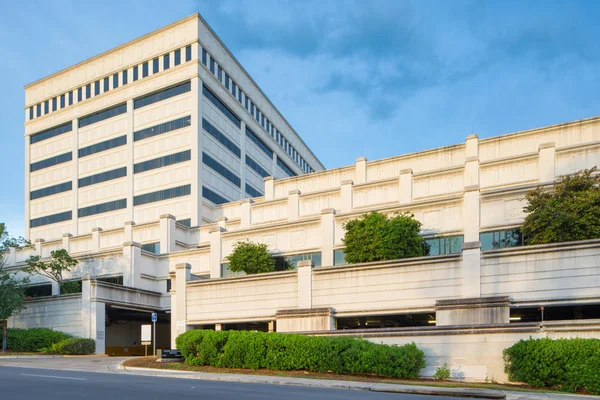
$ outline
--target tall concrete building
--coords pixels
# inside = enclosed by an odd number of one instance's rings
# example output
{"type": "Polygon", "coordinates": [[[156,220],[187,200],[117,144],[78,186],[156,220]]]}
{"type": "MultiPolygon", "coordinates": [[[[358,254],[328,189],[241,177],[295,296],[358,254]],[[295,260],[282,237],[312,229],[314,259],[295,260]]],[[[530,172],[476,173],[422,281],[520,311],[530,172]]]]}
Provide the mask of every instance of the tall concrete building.
{"type": "MultiPolygon", "coordinates": [[[[247,197],[262,196],[264,177],[282,178],[323,170],[321,163],[198,13],[30,84],[26,86],[25,129],[25,194],[26,236],[32,240],[43,238],[47,240],[88,232],[99,227],[106,230],[122,227],[125,221],[134,221],[139,224],[156,220],[163,214],[173,214],[181,225],[194,226],[211,221],[211,210],[215,205],[247,197]]],[[[160,249],[149,243],[146,248],[158,253],[160,249]]]]}

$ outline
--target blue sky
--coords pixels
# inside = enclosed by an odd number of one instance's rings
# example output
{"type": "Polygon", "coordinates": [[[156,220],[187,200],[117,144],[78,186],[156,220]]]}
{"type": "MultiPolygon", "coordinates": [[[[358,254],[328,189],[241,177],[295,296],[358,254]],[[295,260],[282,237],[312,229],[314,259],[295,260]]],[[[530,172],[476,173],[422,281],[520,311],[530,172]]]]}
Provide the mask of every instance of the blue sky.
{"type": "Polygon", "coordinates": [[[600,115],[600,1],[401,1],[304,0],[288,1],[216,1],[77,1],[55,0],[49,1],[3,2],[0,15],[0,89],[0,117],[4,178],[0,207],[0,220],[7,223],[12,234],[23,234],[24,179],[23,86],[36,80],[196,12],[200,12],[327,168],[352,164],[357,156],[366,156],[371,160],[456,143],[473,132],[485,137],[600,115]]]}

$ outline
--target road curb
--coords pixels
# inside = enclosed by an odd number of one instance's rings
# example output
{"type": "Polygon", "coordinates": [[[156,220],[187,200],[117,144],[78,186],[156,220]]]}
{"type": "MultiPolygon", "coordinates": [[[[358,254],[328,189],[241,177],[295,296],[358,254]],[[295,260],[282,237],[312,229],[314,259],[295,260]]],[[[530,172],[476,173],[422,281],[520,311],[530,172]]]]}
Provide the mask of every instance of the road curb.
{"type": "Polygon", "coordinates": [[[361,390],[392,393],[447,396],[487,399],[506,399],[505,393],[499,391],[484,389],[441,388],[435,387],[386,384],[373,384],[362,382],[331,380],[316,380],[305,378],[292,378],[238,374],[229,374],[194,372],[134,367],[126,367],[121,362],[116,368],[120,370],[145,372],[158,377],[172,377],[203,380],[242,383],[299,386],[318,388],[343,389],[350,390],[361,390]]]}
{"type": "Polygon", "coordinates": [[[64,358],[64,356],[62,355],[16,355],[12,356],[0,356],[0,362],[1,360],[10,359],[43,359],[60,358],[64,358]]]}

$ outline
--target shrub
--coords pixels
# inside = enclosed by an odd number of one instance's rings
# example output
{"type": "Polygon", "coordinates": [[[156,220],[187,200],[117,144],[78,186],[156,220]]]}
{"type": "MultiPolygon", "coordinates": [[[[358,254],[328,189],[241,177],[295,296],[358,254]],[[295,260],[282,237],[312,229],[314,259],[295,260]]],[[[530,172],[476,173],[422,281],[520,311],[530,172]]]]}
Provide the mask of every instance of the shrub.
{"type": "Polygon", "coordinates": [[[451,372],[449,368],[447,367],[447,363],[444,363],[444,365],[440,367],[437,368],[433,378],[436,380],[447,380],[451,377],[451,372]]]}
{"type": "Polygon", "coordinates": [[[9,328],[7,331],[7,346],[10,350],[18,352],[37,352],[44,348],[49,348],[54,344],[67,339],[71,338],[71,336],[59,331],[55,331],[51,329],[45,328],[22,329],[18,328],[9,328]]]}
{"type": "Polygon", "coordinates": [[[522,340],[504,350],[505,371],[510,381],[523,382],[535,387],[555,388],[570,392],[585,390],[595,394],[600,394],[600,345],[600,339],[560,339],[554,340],[547,338],[522,340]]]}
{"type": "Polygon", "coordinates": [[[55,354],[68,355],[87,355],[95,353],[95,342],[93,339],[81,338],[70,338],[54,344],[48,349],[44,352],[55,354]]]}
{"type": "Polygon", "coordinates": [[[248,274],[266,273],[275,271],[276,260],[269,251],[266,244],[260,244],[247,241],[243,241],[235,243],[232,253],[228,256],[230,272],[244,272],[248,274]]]}
{"type": "Polygon", "coordinates": [[[332,372],[404,378],[416,378],[420,370],[425,367],[424,353],[413,343],[402,346],[376,344],[366,340],[347,337],[325,337],[290,334],[237,331],[209,331],[193,330],[180,335],[176,340],[177,348],[181,351],[186,363],[194,365],[208,365],[225,368],[248,368],[252,369],[267,368],[273,370],[303,370],[315,372],[332,372]]]}

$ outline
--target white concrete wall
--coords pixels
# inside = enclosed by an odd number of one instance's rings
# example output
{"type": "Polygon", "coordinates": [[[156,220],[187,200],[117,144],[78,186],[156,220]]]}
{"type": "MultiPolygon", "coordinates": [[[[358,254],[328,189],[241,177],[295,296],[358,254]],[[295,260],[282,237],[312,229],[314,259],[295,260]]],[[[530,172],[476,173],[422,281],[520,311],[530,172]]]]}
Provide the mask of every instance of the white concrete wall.
{"type": "Polygon", "coordinates": [[[25,328],[25,329],[42,327],[49,328],[69,334],[78,337],[82,337],[83,333],[82,322],[82,308],[81,295],[68,295],[68,296],[45,298],[38,300],[32,300],[24,302],[26,309],[21,312],[18,317],[13,317],[8,320],[8,328],[25,328]]]}

